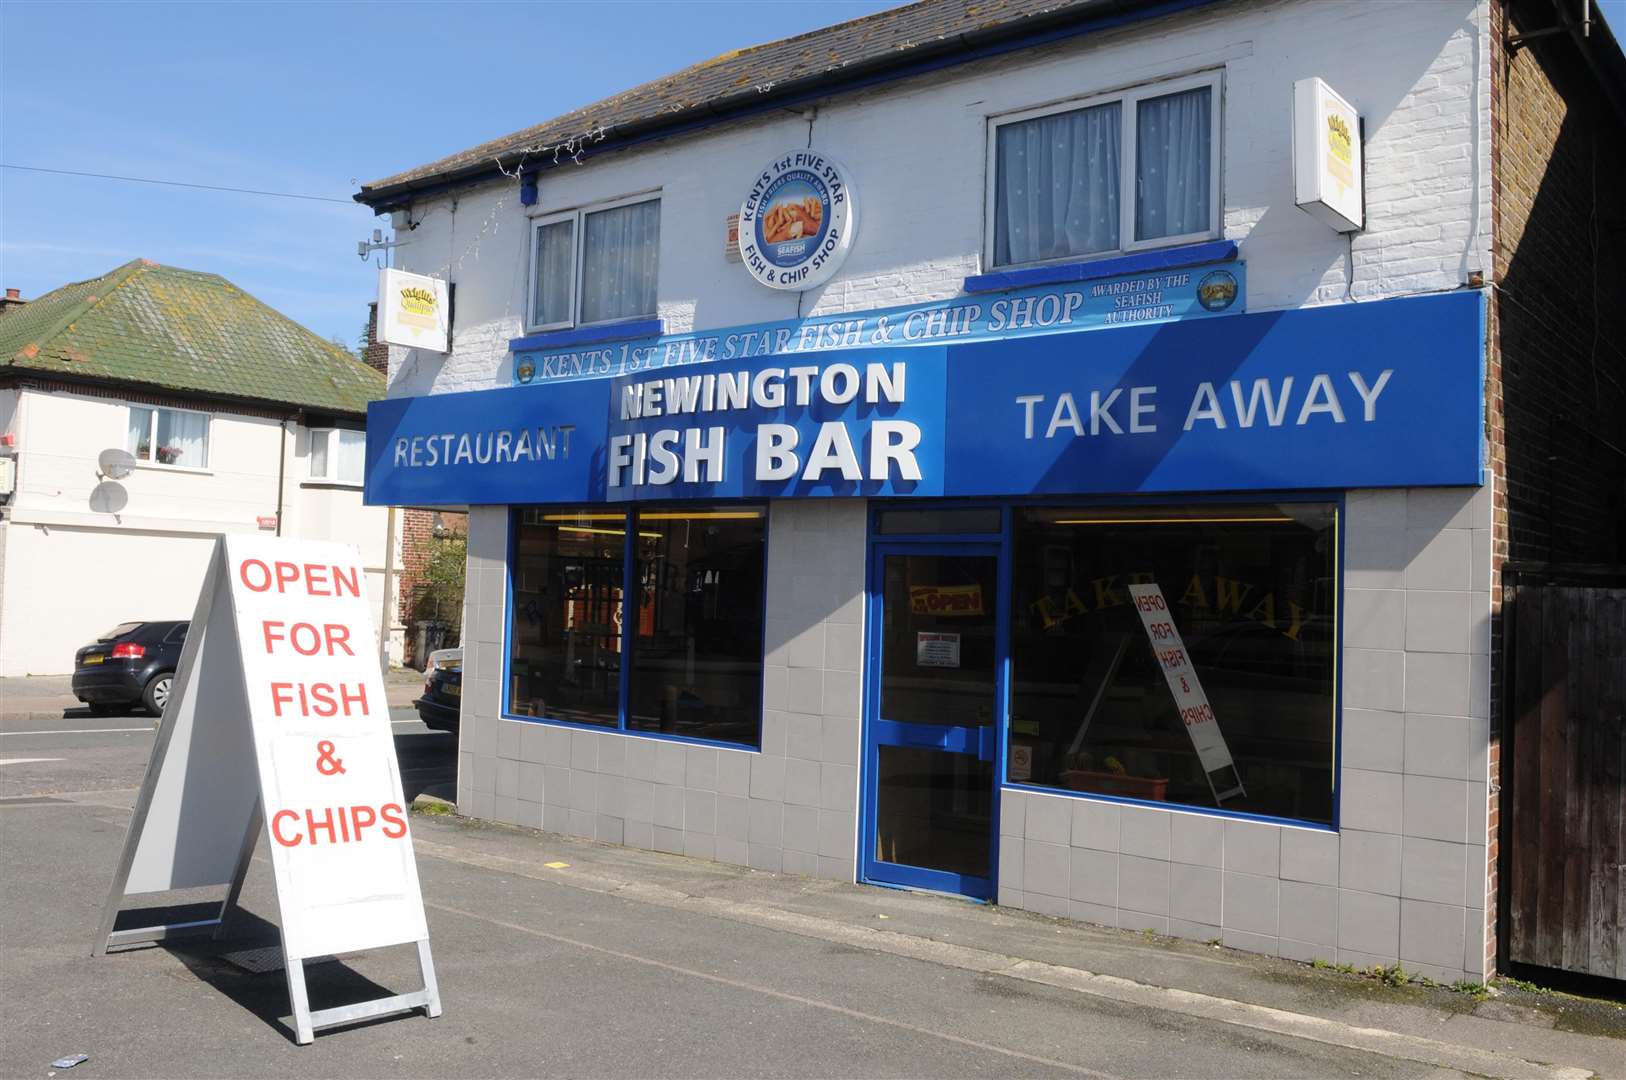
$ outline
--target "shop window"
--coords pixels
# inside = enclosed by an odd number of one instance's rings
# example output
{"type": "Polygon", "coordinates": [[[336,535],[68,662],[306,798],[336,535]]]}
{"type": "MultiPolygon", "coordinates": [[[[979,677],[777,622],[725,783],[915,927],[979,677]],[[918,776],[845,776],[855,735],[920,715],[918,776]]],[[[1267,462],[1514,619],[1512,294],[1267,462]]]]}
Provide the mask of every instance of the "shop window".
{"type": "Polygon", "coordinates": [[[537,219],[533,225],[531,330],[561,329],[655,316],[659,246],[660,200],[641,197],[615,204],[572,211],[537,219]]]}
{"type": "Polygon", "coordinates": [[[521,511],[512,553],[512,592],[509,638],[510,713],[615,727],[619,721],[625,543],[625,513],[589,510],[541,509],[521,511]]]}
{"type": "Polygon", "coordinates": [[[364,480],[365,432],[347,429],[314,428],[309,432],[308,477],[313,481],[360,486],[364,480]]]}
{"type": "Polygon", "coordinates": [[[1216,237],[1219,229],[1219,73],[1210,73],[997,119],[991,126],[987,249],[992,267],[1081,259],[1216,237]]]}
{"type": "Polygon", "coordinates": [[[634,638],[628,728],[728,742],[755,743],[760,720],[765,553],[762,509],[716,509],[702,510],[655,510],[636,513],[637,580],[640,613],[634,638]]]}
{"type": "Polygon", "coordinates": [[[141,462],[184,468],[206,469],[208,465],[210,418],[206,413],[171,408],[135,406],[129,406],[126,448],[141,462]]]}
{"type": "Polygon", "coordinates": [[[1322,502],[1117,510],[1075,507],[1018,509],[1014,527],[1008,780],[1013,783],[1330,824],[1333,819],[1337,571],[1336,507],[1322,502]]]}
{"type": "Polygon", "coordinates": [[[508,713],[695,739],[755,746],[760,738],[766,514],[762,507],[712,507],[625,511],[600,508],[528,508],[516,512],[511,563],[508,713]],[[626,594],[629,579],[637,602],[629,607],[626,594]]]}

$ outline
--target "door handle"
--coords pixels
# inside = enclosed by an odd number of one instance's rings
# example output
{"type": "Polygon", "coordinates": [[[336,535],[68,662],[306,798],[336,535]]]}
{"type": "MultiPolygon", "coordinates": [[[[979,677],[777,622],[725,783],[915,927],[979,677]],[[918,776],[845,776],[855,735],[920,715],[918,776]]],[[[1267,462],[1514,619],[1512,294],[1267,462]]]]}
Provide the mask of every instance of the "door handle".
{"type": "Polygon", "coordinates": [[[993,762],[997,749],[997,730],[990,725],[979,729],[977,756],[980,760],[987,762],[993,762]]]}

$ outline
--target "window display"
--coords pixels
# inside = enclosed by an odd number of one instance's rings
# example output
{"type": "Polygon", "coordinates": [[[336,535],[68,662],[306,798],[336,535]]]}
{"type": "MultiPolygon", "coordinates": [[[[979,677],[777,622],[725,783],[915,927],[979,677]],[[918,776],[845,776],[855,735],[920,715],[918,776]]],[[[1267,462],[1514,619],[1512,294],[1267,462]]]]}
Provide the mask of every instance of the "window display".
{"type": "Polygon", "coordinates": [[[1094,507],[1018,509],[1014,524],[1010,721],[1007,775],[1009,782],[1331,824],[1333,811],[1337,570],[1336,507],[1330,503],[1289,503],[1102,510],[1094,507]]]}

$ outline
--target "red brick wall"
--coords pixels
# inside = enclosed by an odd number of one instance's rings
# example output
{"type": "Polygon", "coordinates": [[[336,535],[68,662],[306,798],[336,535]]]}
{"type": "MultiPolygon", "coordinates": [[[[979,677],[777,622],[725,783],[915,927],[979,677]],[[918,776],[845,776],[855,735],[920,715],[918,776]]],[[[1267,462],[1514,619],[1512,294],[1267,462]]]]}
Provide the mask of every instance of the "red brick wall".
{"type": "Polygon", "coordinates": [[[1626,563],[1626,311],[1626,288],[1607,254],[1626,234],[1619,177],[1626,174],[1626,125],[1605,100],[1580,50],[1568,35],[1554,35],[1509,49],[1505,37],[1557,24],[1557,12],[1548,0],[1496,0],[1491,9],[1493,235],[1492,298],[1488,317],[1487,425],[1495,504],[1492,580],[1491,803],[1488,835],[1491,889],[1487,902],[1488,970],[1494,970],[1502,713],[1503,662],[1502,571],[1505,561],[1564,563],[1626,563]]]}
{"type": "Polygon", "coordinates": [[[388,377],[389,346],[377,339],[377,302],[371,302],[369,306],[366,347],[363,352],[363,359],[367,364],[388,377]]]}
{"type": "MultiPolygon", "coordinates": [[[[406,625],[406,647],[403,662],[410,666],[423,659],[416,656],[417,620],[428,617],[428,613],[419,613],[416,608],[425,586],[423,574],[434,539],[435,511],[407,508],[402,511],[402,568],[399,580],[399,602],[402,622],[406,625]]],[[[447,532],[467,537],[467,513],[441,511],[440,516],[443,527],[447,532]]],[[[461,612],[442,612],[443,620],[457,624],[461,622],[461,612]]]]}

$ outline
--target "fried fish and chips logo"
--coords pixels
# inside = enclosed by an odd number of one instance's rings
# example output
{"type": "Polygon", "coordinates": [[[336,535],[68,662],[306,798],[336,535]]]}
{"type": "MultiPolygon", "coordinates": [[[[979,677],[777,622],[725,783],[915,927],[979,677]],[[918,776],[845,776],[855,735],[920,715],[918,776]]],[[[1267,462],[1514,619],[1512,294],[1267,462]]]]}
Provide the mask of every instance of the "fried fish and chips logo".
{"type": "Polygon", "coordinates": [[[1206,310],[1213,312],[1225,310],[1236,300],[1239,290],[1237,279],[1231,272],[1223,270],[1216,270],[1204,276],[1199,282],[1196,290],[1198,303],[1206,310]]]}
{"type": "Polygon", "coordinates": [[[1329,112],[1326,116],[1327,131],[1328,171],[1341,183],[1349,186],[1353,181],[1353,141],[1348,123],[1342,115],[1336,112],[1329,112]]]}
{"type": "Polygon", "coordinates": [[[436,324],[437,302],[435,292],[431,289],[411,285],[402,287],[399,291],[399,318],[404,323],[428,329],[434,329],[436,324]]]}
{"type": "Polygon", "coordinates": [[[760,173],[741,207],[738,220],[737,244],[741,259],[754,278],[771,288],[800,291],[816,286],[832,276],[850,248],[855,221],[852,191],[846,168],[824,155],[810,149],[787,152],[760,173]]]}

